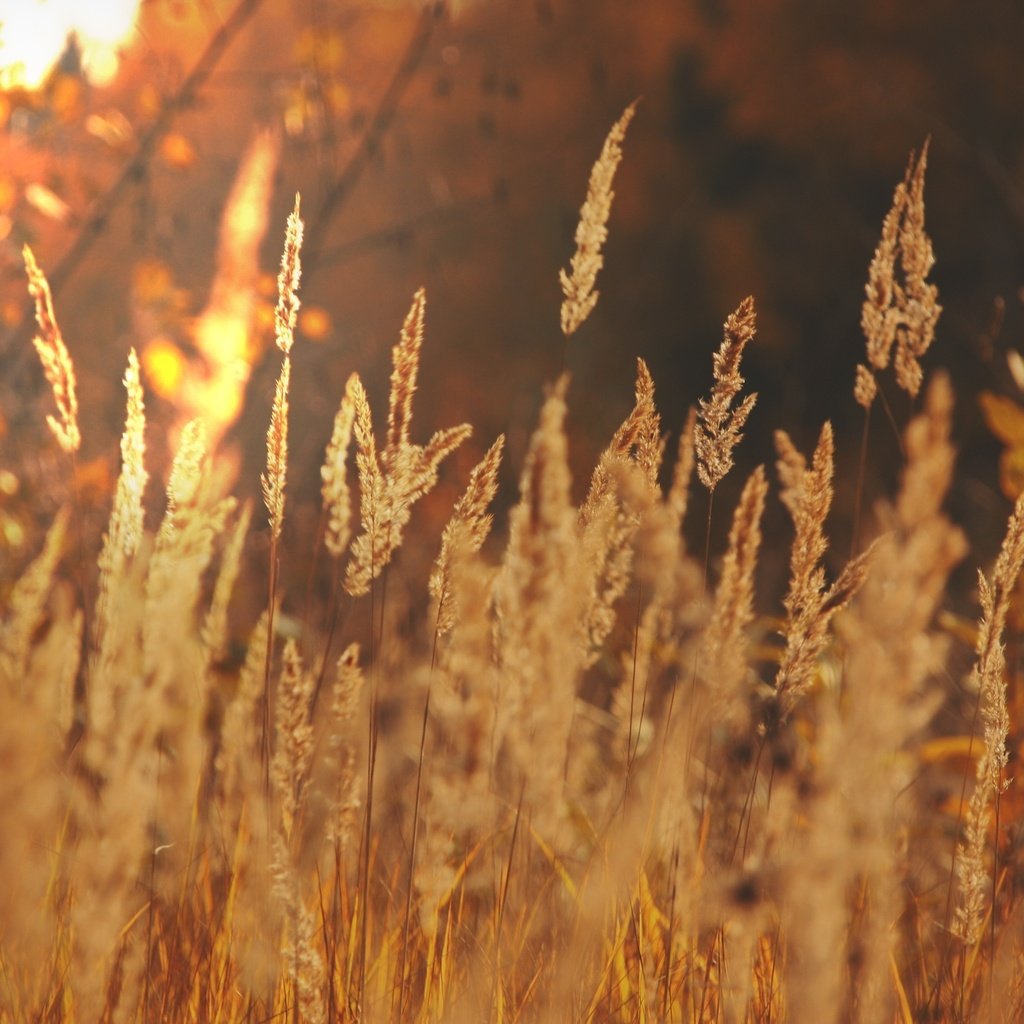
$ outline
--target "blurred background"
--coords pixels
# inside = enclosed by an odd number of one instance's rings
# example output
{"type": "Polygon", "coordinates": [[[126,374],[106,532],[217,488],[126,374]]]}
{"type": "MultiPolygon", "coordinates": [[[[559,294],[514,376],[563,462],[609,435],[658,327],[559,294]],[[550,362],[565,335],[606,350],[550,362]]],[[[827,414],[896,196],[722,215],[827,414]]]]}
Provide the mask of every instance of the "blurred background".
{"type": "MultiPolygon", "coordinates": [[[[925,370],[946,366],[957,380],[960,469],[952,510],[985,558],[997,549],[1008,508],[998,461],[1003,448],[986,427],[976,399],[985,390],[1020,399],[1018,347],[1024,343],[1024,12],[1013,0],[934,0],[926,7],[880,0],[448,0],[106,0],[92,16],[72,1],[0,0],[0,559],[21,565],[38,542],[39,509],[60,499],[61,462],[44,426],[51,399],[34,352],[20,249],[28,242],[53,283],[57,315],[77,368],[84,442],[77,469],[96,533],[103,529],[116,472],[127,349],[134,344],[143,363],[148,398],[150,463],[159,479],[182,418],[202,414],[236,464],[238,493],[256,495],[278,356],[273,346],[272,313],[285,220],[298,190],[307,224],[301,315],[293,357],[289,530],[296,541],[316,527],[320,463],[347,374],[360,371],[379,418],[385,413],[391,349],[416,287],[428,288],[427,335],[414,420],[423,441],[436,428],[470,420],[476,432],[413,527],[438,533],[472,465],[500,431],[510,436],[500,501],[509,503],[544,387],[563,364],[557,270],[568,263],[589,173],[609,127],[636,96],[642,98],[624,147],[596,311],[568,345],[572,454],[580,491],[597,454],[630,407],[636,356],[650,362],[671,451],[689,405],[706,393],[723,320],[748,293],[756,296],[760,330],[744,361],[750,387],[761,394],[722,503],[732,503],[746,469],[773,458],[771,431],[782,426],[807,451],[826,417],[838,433],[837,550],[847,550],[863,413],[851,397],[855,363],[864,359],[859,313],[868,264],[909,153],[932,138],[925,198],[943,314],[925,370]]],[[[893,489],[899,466],[893,426],[874,414],[867,502],[893,489]]],[[[895,420],[903,425],[912,407],[889,386],[895,420]]],[[[782,543],[767,552],[767,574],[788,556],[782,543]]],[[[162,500],[156,483],[147,494],[154,518],[162,500]]],[[[767,529],[786,529],[775,501],[767,529]]],[[[707,505],[694,504],[697,534],[707,505]]]]}

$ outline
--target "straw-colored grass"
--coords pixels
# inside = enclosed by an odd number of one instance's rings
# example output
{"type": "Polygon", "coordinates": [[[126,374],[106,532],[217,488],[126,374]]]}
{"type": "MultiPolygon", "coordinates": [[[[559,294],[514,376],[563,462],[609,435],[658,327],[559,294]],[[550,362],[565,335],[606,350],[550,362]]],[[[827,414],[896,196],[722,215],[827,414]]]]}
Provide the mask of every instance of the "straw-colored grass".
{"type": "MultiPolygon", "coordinates": [[[[828,571],[837,437],[826,423],[809,458],[778,431],[778,486],[761,466],[743,485],[724,550],[688,551],[682,537],[694,470],[714,498],[747,428],[761,431],[738,369],[756,325],[752,298],[730,315],[700,410],[658,407],[649,368],[638,360],[634,406],[598,461],[582,504],[574,504],[566,421],[574,390],[567,375],[548,385],[508,516],[493,513],[505,438],[484,445],[442,535],[410,534],[412,506],[435,488],[445,457],[470,438],[468,425],[437,430],[424,445],[413,440],[412,414],[426,325],[426,292],[417,291],[395,347],[386,433],[378,444],[367,393],[356,373],[347,382],[325,456],[320,537],[304,539],[331,564],[332,593],[291,594],[278,567],[308,560],[284,531],[288,409],[302,232],[298,201],[288,222],[275,330],[283,361],[273,401],[262,487],[271,560],[251,558],[252,504],[238,513],[198,420],[183,429],[160,523],[145,523],[145,408],[137,358],[130,353],[121,472],[100,551],[68,545],[79,505],[56,512],[40,550],[7,585],[0,637],[0,1021],[737,1022],[1019,1021],[1024,1013],[1024,911],[1017,832],[1004,807],[1013,779],[1007,746],[1019,670],[1005,652],[1024,554],[1024,500],[1013,513],[996,567],[981,574],[975,670],[957,679],[956,636],[942,627],[950,571],[971,553],[944,506],[954,472],[951,381],[922,364],[940,315],[924,218],[925,149],[899,185],[869,272],[863,319],[868,354],[851,400],[870,408],[891,358],[899,386],[921,397],[918,414],[902,427],[900,489],[856,528],[874,539],[828,571]],[[422,602],[397,614],[385,583],[403,545],[425,548],[422,602]],[[757,564],[766,540],[792,545],[789,586],[779,595],[757,593],[757,564]],[[768,504],[781,501],[792,519],[793,537],[762,537],[768,504]],[[970,736],[948,735],[938,723],[968,720],[970,736]],[[668,467],[663,423],[681,435],[668,467]],[[95,601],[83,586],[98,565],[95,601]]],[[[612,191],[631,106],[612,130],[591,180],[570,273],[562,272],[564,344],[593,310],[612,191]]],[[[25,253],[42,332],[37,343],[59,412],[49,423],[62,449],[78,448],[74,371],[39,266],[25,253]]]]}

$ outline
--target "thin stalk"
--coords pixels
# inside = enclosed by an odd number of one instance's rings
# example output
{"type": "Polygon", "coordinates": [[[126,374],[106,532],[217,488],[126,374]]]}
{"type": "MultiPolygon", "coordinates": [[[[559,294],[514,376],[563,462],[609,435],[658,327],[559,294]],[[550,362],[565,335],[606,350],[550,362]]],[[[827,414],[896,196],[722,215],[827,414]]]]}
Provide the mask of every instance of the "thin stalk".
{"type": "Polygon", "coordinates": [[[521,819],[526,782],[525,777],[522,782],[513,828],[504,878],[501,884],[495,929],[495,952],[490,1001],[490,1006],[492,1014],[497,1001],[497,995],[501,969],[501,935],[512,871],[512,866],[521,819]]]}
{"type": "Polygon", "coordinates": [[[405,904],[403,930],[403,940],[400,947],[398,1020],[402,1019],[406,988],[405,964],[409,941],[414,874],[416,857],[426,739],[429,715],[433,674],[436,663],[441,615],[447,591],[442,589],[438,604],[433,637],[431,662],[422,716],[421,731],[418,754],[409,860],[409,878],[405,904]]]}

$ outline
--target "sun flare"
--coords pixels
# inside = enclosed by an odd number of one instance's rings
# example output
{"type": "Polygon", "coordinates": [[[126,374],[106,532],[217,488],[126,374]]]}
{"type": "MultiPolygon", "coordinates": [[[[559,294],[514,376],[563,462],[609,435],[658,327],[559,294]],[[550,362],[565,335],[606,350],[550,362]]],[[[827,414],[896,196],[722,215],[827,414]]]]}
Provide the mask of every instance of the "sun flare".
{"type": "Polygon", "coordinates": [[[66,51],[69,40],[74,37],[80,50],[82,71],[92,85],[105,85],[115,77],[119,64],[119,51],[129,40],[134,30],[139,4],[138,0],[106,0],[102,3],[84,4],[69,0],[29,0],[10,6],[0,17],[0,89],[18,88],[35,89],[41,86],[66,51]]]}

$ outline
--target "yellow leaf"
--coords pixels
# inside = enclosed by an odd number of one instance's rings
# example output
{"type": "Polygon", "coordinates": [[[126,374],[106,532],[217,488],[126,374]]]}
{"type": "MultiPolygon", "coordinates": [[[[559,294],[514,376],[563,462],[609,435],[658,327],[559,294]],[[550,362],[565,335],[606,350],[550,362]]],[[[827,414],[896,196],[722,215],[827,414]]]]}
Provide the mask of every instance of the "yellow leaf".
{"type": "Polygon", "coordinates": [[[1006,444],[1015,447],[1024,447],[1024,409],[1011,399],[988,392],[982,392],[979,398],[979,404],[989,430],[1006,444]]]}
{"type": "Polygon", "coordinates": [[[1005,496],[1014,502],[1024,490],[1024,447],[1006,448],[1000,459],[1000,484],[1005,496]]]}

